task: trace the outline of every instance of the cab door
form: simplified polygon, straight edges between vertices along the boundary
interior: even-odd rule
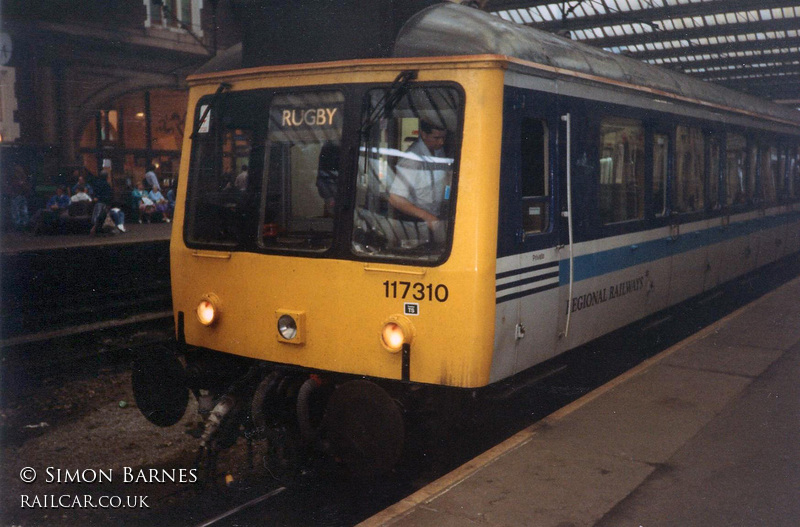
[[[556,248],[558,237],[556,177],[558,121],[556,96],[539,92],[507,87],[505,93],[502,158],[501,163],[501,192],[498,261],[496,282],[498,326],[496,336],[497,354],[506,373],[515,373],[545,360],[554,354],[557,331],[559,292],[559,254]]]

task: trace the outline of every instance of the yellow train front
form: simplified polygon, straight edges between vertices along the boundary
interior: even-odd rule
[[[302,439],[324,435],[339,459],[347,458],[349,428],[375,428],[365,444],[379,441],[389,445],[389,452],[352,454],[380,467],[392,464],[400,451],[403,425],[399,404],[410,386],[424,384],[471,388],[489,384],[494,334],[499,160],[504,62],[495,58],[466,57],[443,60],[382,59],[295,67],[281,66],[191,77],[190,107],[179,188],[171,248],[172,285],[177,337],[186,365],[182,375],[174,362],[139,376],[137,401],[148,391],[164,392],[164,386],[188,384],[214,423],[202,439],[206,447],[229,444],[243,424],[262,436],[283,407],[297,408]],[[183,400],[177,387],[173,398],[163,395],[142,410],[160,424],[171,424],[182,412],[163,401]],[[427,220],[393,206],[396,195],[428,208]],[[422,146],[435,134],[439,143]]]

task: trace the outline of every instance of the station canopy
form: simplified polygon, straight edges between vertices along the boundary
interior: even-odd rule
[[[800,0],[580,0],[566,1],[544,0],[488,0],[484,8],[506,20],[563,35],[577,41],[663,67],[674,69],[704,80],[800,109]]]

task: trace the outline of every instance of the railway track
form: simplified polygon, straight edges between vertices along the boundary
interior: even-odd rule
[[[136,244],[92,246],[15,254],[4,254],[0,260],[0,324],[3,348],[16,338],[98,323],[125,319],[148,313],[164,312],[171,309],[168,242],[152,242]]]
[[[66,371],[75,371],[84,361],[110,363],[132,354],[138,349],[160,345],[169,345],[173,330],[172,311],[144,313],[121,319],[110,320],[20,336],[3,341],[1,365],[4,378],[16,372],[27,375],[45,374],[60,368],[66,368]]]
[[[110,364],[130,356],[133,350],[166,342],[172,335],[168,241],[68,248],[44,251],[7,254],[0,255],[0,370],[4,394],[10,386],[23,387],[31,378],[62,371],[66,374],[97,364]]]
[[[110,291],[87,290],[70,294],[67,301],[51,298],[27,297],[3,313],[3,328],[9,328],[10,332],[4,334],[4,341],[10,338],[82,326],[92,323],[115,320],[120,320],[145,313],[157,313],[171,310],[171,298],[169,280],[158,280],[141,287],[125,287]]]

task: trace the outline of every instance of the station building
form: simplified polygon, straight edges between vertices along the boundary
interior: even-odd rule
[[[241,40],[235,19],[235,3],[215,0],[83,0],[32,2],[17,0],[2,0],[0,47],[0,152],[4,186],[15,171],[24,171],[39,199],[52,192],[54,184],[74,184],[76,168],[97,175],[104,166],[112,171],[114,191],[120,199],[143,177],[147,164],[155,164],[162,180],[177,177],[188,95],[184,77],[233,42]]]

